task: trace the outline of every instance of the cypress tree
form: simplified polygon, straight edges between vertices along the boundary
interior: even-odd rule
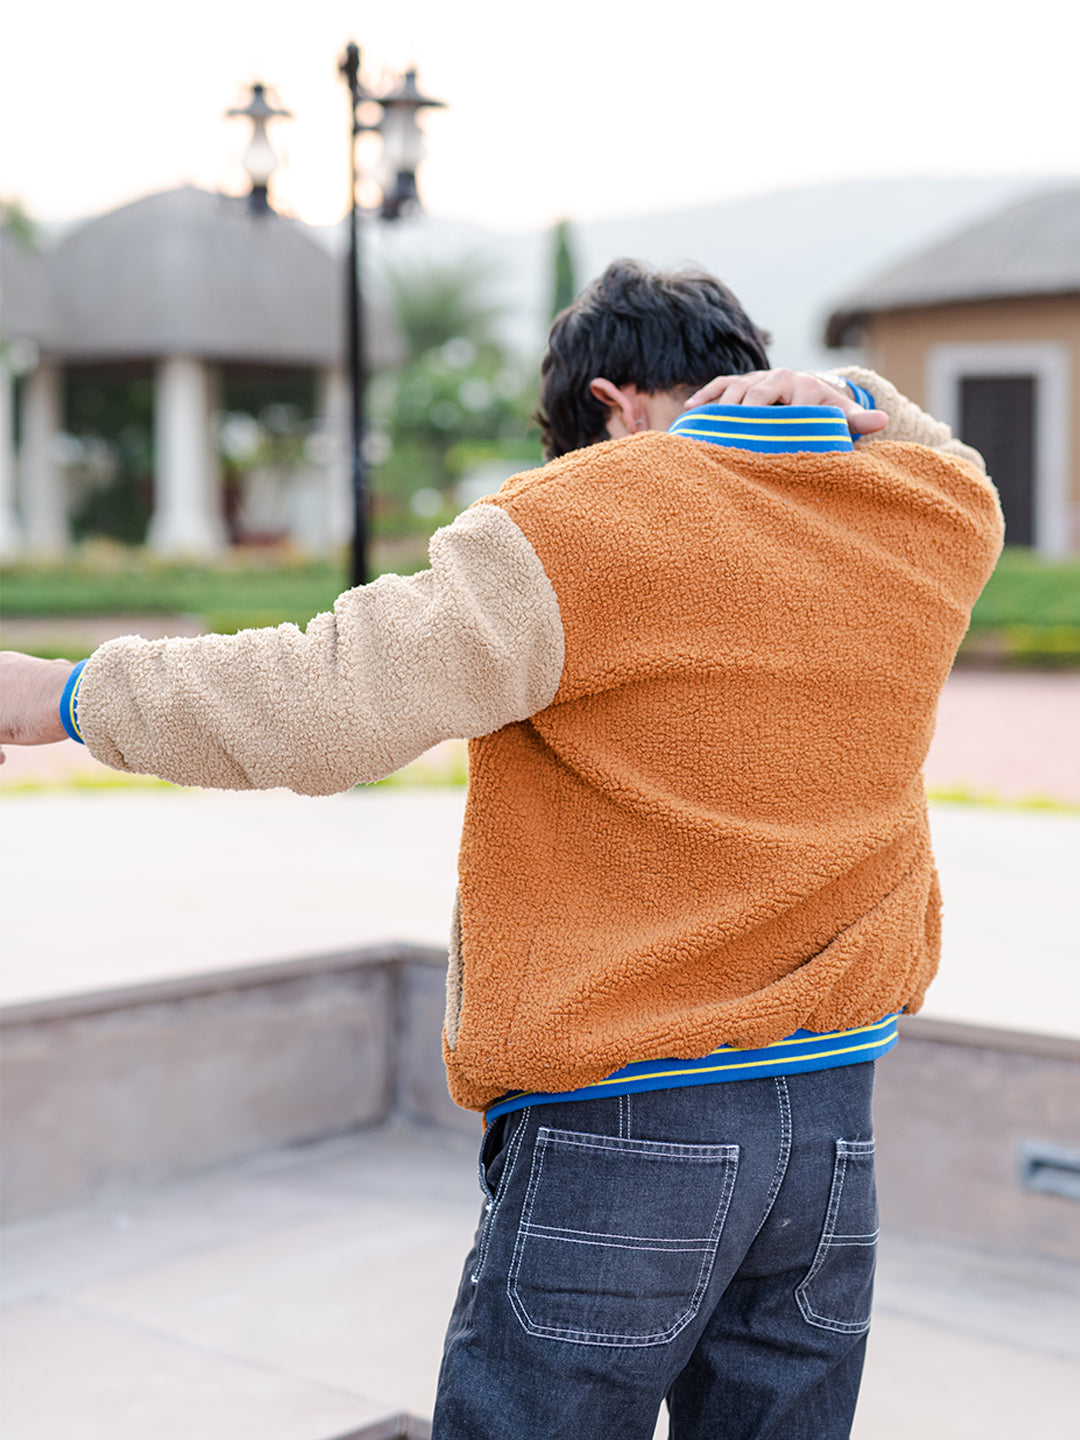
[[[554,231],[555,244],[554,253],[554,278],[552,312],[553,317],[571,304],[577,293],[574,271],[574,263],[569,241],[570,225],[568,220],[562,219],[556,225]]]

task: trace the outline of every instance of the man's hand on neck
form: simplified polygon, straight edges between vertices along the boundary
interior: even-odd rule
[[[705,404],[770,406],[780,404],[809,406],[826,405],[842,409],[852,435],[869,435],[883,430],[888,425],[888,417],[883,411],[862,409],[845,383],[835,384],[815,374],[780,368],[734,376],[719,376],[690,396],[678,413]]]
[[[709,403],[732,405],[769,406],[779,405],[830,406],[842,410],[852,435],[869,435],[885,429],[889,419],[882,411],[862,409],[847,386],[833,383],[816,374],[781,368],[739,375],[718,377],[683,401],[680,392],[642,392],[632,385],[617,386],[601,376],[590,381],[590,392],[608,408],[607,434],[613,440],[649,430],[666,431],[678,416],[690,409]]]

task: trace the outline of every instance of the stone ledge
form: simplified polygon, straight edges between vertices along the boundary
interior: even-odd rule
[[[4,1166],[2,1204],[7,1220],[81,1204],[162,1182],[255,1153],[374,1125],[399,1112],[416,1121],[476,1130],[476,1119],[455,1109],[446,1092],[439,1045],[446,955],[425,947],[387,944],[359,950],[14,1005],[0,1013]]]
[[[419,964],[445,970],[447,958],[445,950],[400,942],[389,942],[364,948],[232,968],[121,987],[104,988],[0,1006],[0,1027],[10,1027],[116,1010],[196,996],[246,989],[297,978],[382,965]]]
[[[901,1037],[943,1044],[956,1045],[1028,1055],[1080,1063],[1080,1039],[1033,1032],[1020,1031],[914,1015],[900,1017],[899,1026]]]
[[[387,943],[367,948],[9,1006],[0,1016],[5,1154],[3,1205],[9,1219],[92,1203],[265,1151],[378,1125],[391,1116],[477,1135],[479,1118],[452,1105],[440,1057],[446,953],[421,946]],[[1080,1260],[1080,1203],[1061,1193],[1045,1193],[1022,1182],[1024,1158],[1034,1144],[1047,1151],[1080,1149],[1080,1041],[913,1016],[901,1019],[901,1044],[878,1066],[875,1117],[879,1141],[879,1186],[883,1223],[918,1236]]]
[[[431,1440],[432,1430],[431,1422],[403,1413],[349,1432],[328,1437],[327,1440]]]

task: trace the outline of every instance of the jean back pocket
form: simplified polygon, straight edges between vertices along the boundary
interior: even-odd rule
[[[878,1234],[876,1193],[874,1174],[874,1141],[837,1140],[831,1189],[824,1228],[811,1268],[794,1294],[804,1320],[813,1326],[850,1334],[864,1333],[869,1328]]]
[[[508,1280],[509,1297],[520,1322],[529,1334],[585,1344],[643,1346],[667,1343],[695,1317],[707,1287],[736,1176],[739,1150],[737,1145],[693,1145],[615,1137],[541,1127],[537,1135],[530,1178]]]

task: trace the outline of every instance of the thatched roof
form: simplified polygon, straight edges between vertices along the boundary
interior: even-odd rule
[[[38,346],[53,350],[60,342],[62,330],[43,256],[8,230],[0,230],[0,336],[6,341],[31,341]]]
[[[865,319],[873,313],[951,304],[1046,295],[1080,294],[1080,185],[1022,200],[960,231],[876,277],[849,296],[831,313],[826,326],[826,344],[836,347],[853,343]]]
[[[25,332],[61,359],[87,361],[186,355],[209,360],[320,367],[340,362],[344,354],[345,270],[298,223],[273,214],[251,214],[246,201],[186,186],[138,200],[74,228],[43,261],[55,320],[48,333]],[[369,364],[376,368],[399,360],[402,347],[393,325],[368,306]],[[2,322],[5,333],[14,333],[14,321],[33,312],[22,296],[20,274],[4,285]]]

